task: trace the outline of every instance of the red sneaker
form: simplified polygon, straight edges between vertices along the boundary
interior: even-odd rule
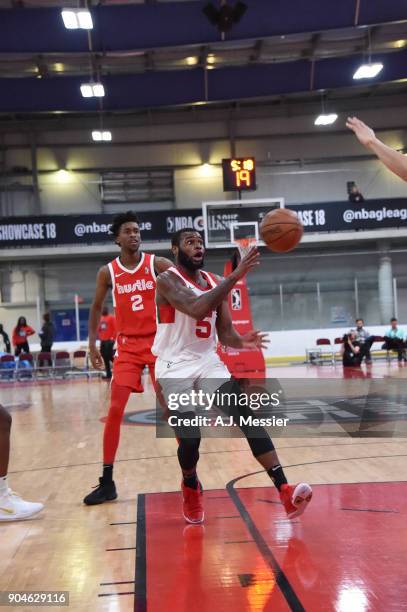
[[[301,515],[305,510],[312,498],[312,490],[309,484],[301,483],[297,485],[282,484],[280,491],[280,498],[285,508],[288,518],[292,519]]]
[[[198,485],[196,489],[185,486],[183,482],[181,483],[181,487],[183,495],[183,516],[188,523],[195,524],[203,523],[204,517],[204,511],[202,502],[203,494],[201,483],[198,480]]]

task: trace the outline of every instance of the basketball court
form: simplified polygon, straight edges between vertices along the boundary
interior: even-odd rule
[[[98,442],[106,409],[108,390],[105,382],[80,380],[50,384],[43,382],[2,385],[2,400],[12,415],[16,434],[13,438],[14,457],[10,474],[15,489],[34,499],[40,490],[47,510],[31,521],[0,525],[2,547],[1,590],[68,590],[71,608],[75,610],[200,610],[347,610],[400,610],[405,597],[406,512],[405,495],[407,444],[404,438],[354,438],[348,437],[276,439],[276,447],[291,480],[305,479],[313,485],[314,500],[304,516],[289,522],[273,487],[258,466],[243,439],[207,439],[202,442],[199,474],[204,485],[206,519],[203,525],[187,525],[182,517],[175,440],[155,438],[155,426],[146,418],[145,411],[154,413],[155,399],[149,382],[144,397],[133,396],[123,423],[120,450],[116,466],[119,500],[99,507],[85,507],[79,503],[89,483],[96,480],[100,462]],[[342,366],[296,366],[268,372],[279,377],[341,376]],[[374,366],[373,376],[400,378],[399,368],[393,366]],[[66,405],[67,392],[73,401]]]
[[[344,0],[340,3],[256,0],[0,0],[0,609],[88,612],[402,612],[407,610],[407,14],[404,1]],[[164,382],[184,390],[239,388],[229,413],[220,401],[184,410],[171,406]],[[172,411],[208,417],[189,441],[167,420]],[[257,420],[245,429],[236,422],[236,413]],[[238,403],[244,394],[250,398],[249,409]],[[212,417],[231,417],[217,427]],[[264,393],[273,403],[255,404]],[[217,370],[228,376],[215,386]]]

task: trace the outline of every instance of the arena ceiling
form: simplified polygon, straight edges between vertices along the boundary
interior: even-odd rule
[[[2,121],[15,117],[49,117],[59,113],[90,116],[103,112],[115,114],[202,105],[253,104],[257,101],[315,99],[323,93],[326,99],[357,96],[366,97],[374,107],[374,99],[388,93],[405,94],[407,90],[407,9],[405,0],[378,1],[366,0],[343,0],[334,3],[318,0],[246,0],[247,12],[222,41],[219,33],[202,12],[205,1],[127,1],[107,0],[88,2],[94,24],[93,31],[66,30],[61,19],[61,8],[78,6],[78,1],[28,0],[1,0],[0,5],[0,109]],[[354,70],[370,56],[372,61],[381,61],[385,67],[376,79],[362,83],[353,81]],[[79,85],[90,80],[101,80],[106,91],[105,98],[82,98]]]

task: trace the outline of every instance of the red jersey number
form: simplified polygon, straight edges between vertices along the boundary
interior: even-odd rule
[[[199,338],[206,339],[210,337],[211,333],[211,321],[209,320],[204,319],[200,321],[197,321],[196,328],[196,336]]]

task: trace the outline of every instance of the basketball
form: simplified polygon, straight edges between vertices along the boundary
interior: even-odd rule
[[[260,231],[260,235],[267,248],[275,252],[282,253],[288,252],[294,249],[299,243],[303,234],[303,226],[296,213],[288,209],[281,208],[270,211],[265,215],[259,227]]]

